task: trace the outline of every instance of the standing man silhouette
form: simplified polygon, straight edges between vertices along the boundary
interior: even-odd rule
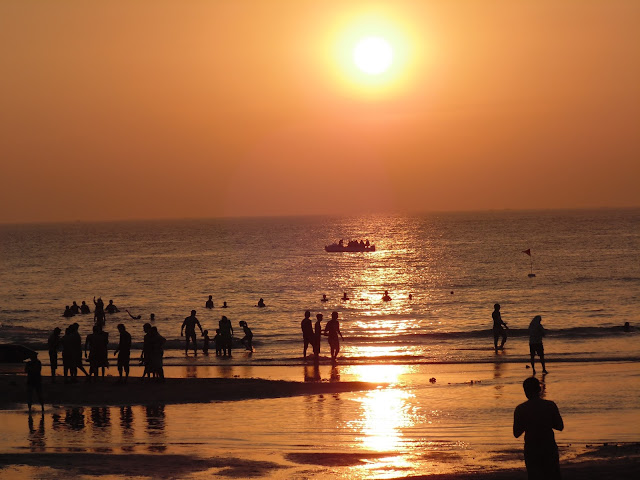
[[[497,353],[498,349],[502,350],[507,339],[507,335],[506,330],[508,327],[501,317],[500,310],[500,304],[495,303],[494,307],[494,311],[492,312],[493,326],[494,345],[495,353]],[[500,345],[498,348],[498,338],[503,337]]]
[[[314,336],[313,325],[309,315],[311,315],[310,311],[305,311],[305,315],[303,320],[301,322],[301,328],[303,336],[303,358],[306,358],[308,346],[311,345],[313,349],[314,340]]]
[[[181,327],[181,337],[186,335],[185,354],[188,354],[189,343],[190,339],[193,341],[194,355],[197,355],[197,345],[195,329],[196,325],[200,330],[202,336],[203,330],[196,316],[196,310],[192,310],[190,316],[185,318]]]
[[[529,377],[523,383],[524,392],[528,400],[517,406],[514,412],[513,433],[517,439],[525,432],[524,445],[524,457],[529,480],[560,480],[559,455],[554,435],[553,430],[563,431],[564,425],[557,406],[554,402],[540,398],[541,388],[540,383],[536,377]]]

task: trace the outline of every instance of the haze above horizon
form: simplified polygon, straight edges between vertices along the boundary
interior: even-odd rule
[[[128,1],[94,2],[28,2],[9,0],[0,3],[0,223],[403,212],[640,207],[640,33],[640,3],[633,0],[598,2],[537,0],[481,2],[397,1],[318,2],[293,0],[218,2]],[[353,48],[364,38],[382,38],[393,51],[393,62],[375,75],[364,74],[353,63]]]

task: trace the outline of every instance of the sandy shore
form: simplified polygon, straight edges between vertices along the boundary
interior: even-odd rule
[[[190,403],[205,403],[215,401],[227,401],[251,399],[287,397],[301,395],[327,394],[375,389],[383,385],[365,382],[300,382],[246,378],[167,378],[164,383],[131,378],[127,384],[118,384],[116,378],[110,376],[87,384],[84,377],[79,377],[78,384],[64,384],[60,378],[55,384],[47,377],[43,382],[43,392],[45,404],[94,406],[99,405],[140,405]],[[26,377],[21,375],[0,375],[0,406],[21,403],[26,403]]]

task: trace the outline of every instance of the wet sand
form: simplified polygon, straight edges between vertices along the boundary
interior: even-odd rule
[[[384,386],[376,383],[354,381],[348,382],[301,382],[247,378],[166,378],[163,383],[151,380],[130,379],[127,384],[117,383],[117,377],[108,377],[90,382],[86,382],[86,377],[80,376],[77,383],[66,384],[60,379],[54,384],[49,377],[43,379],[43,392],[45,405],[80,405],[85,406],[108,405],[137,405],[195,403],[206,403],[216,401],[230,401],[251,399],[287,397],[301,395],[329,394],[368,390]],[[26,399],[25,375],[0,375],[0,407],[5,405],[25,403]],[[34,395],[34,405],[37,405],[37,399]]]

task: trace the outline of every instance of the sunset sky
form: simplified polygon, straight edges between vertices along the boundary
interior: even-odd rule
[[[0,13],[0,223],[12,222],[499,209],[640,206],[640,2],[636,0],[507,0],[361,1],[323,0],[57,1],[1,0]],[[394,52],[390,69],[373,76],[357,69],[352,56],[357,41],[370,36],[384,39]]]

